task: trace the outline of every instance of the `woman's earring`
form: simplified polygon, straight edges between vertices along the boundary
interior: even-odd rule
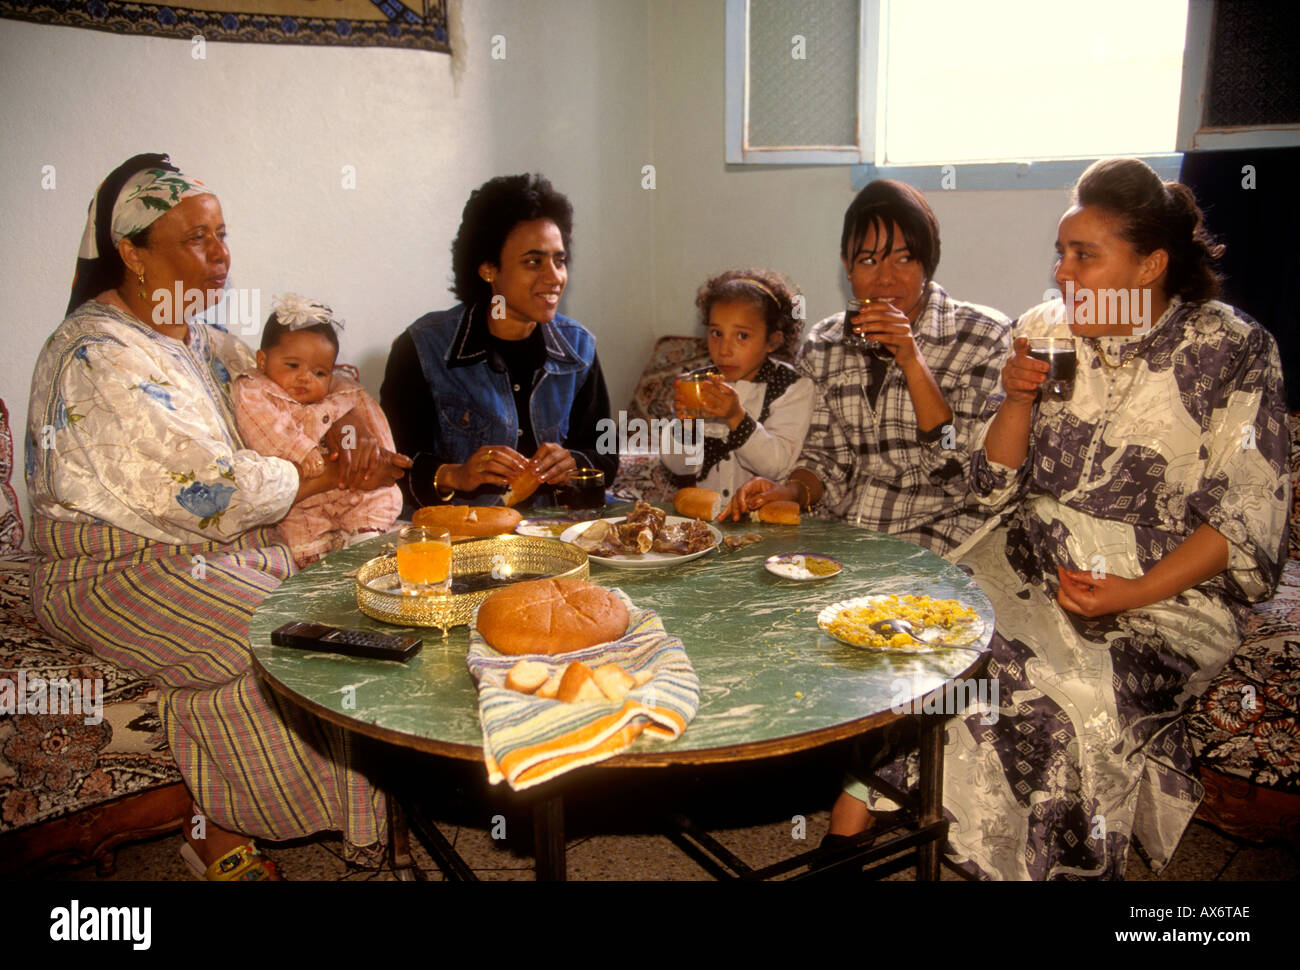
[[[137,294],[139,299],[143,301],[148,298],[145,288],[145,282],[143,272],[137,274],[138,286]]]

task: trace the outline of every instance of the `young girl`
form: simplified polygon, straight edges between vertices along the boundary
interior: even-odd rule
[[[275,309],[267,321],[256,357],[258,371],[235,378],[234,396],[238,429],[249,449],[295,462],[303,479],[322,475],[326,453],[319,443],[323,435],[342,416],[355,409],[391,456],[394,446],[389,426],[376,401],[359,385],[333,373],[339,346],[336,329],[343,326],[325,305],[290,294],[277,298]],[[332,489],[296,503],[278,526],[300,568],[368,534],[387,532],[400,513],[402,501],[399,489],[394,484],[382,489],[358,492]]]
[[[782,477],[792,471],[807,432],[814,403],[814,383],[798,374],[790,363],[799,342],[802,313],[796,313],[794,292],[779,274],[761,269],[731,270],[708,280],[698,291],[696,301],[702,324],[707,328],[709,353],[718,375],[701,385],[699,406],[685,400],[680,385],[673,403],[678,418],[684,418],[687,406],[703,413],[703,452],[676,421],[664,432],[660,448],[663,464],[677,476],[693,476],[696,486],[716,490],[728,503],[736,490],[753,476]]]

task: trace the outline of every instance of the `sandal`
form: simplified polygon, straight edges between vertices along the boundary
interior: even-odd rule
[[[196,875],[209,881],[282,881],[282,877],[275,863],[261,853],[253,843],[249,842],[230,851],[206,867],[192,846],[186,842],[180,852],[182,858]]]
[[[873,846],[882,829],[892,825],[898,820],[902,812],[872,812],[869,826],[854,835],[844,835],[828,832],[820,842],[819,848],[828,853],[809,865],[810,871],[820,870],[829,866],[850,849],[865,850]]]

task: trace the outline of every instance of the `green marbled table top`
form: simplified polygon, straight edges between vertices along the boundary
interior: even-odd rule
[[[847,524],[806,518],[797,526],[720,523],[723,533],[760,532],[764,540],[735,552],[716,551],[694,561],[656,570],[614,569],[592,562],[590,580],[621,589],[639,606],[656,609],[670,634],[680,637],[702,684],[699,712],[682,736],[670,744],[641,737],[627,756],[751,745],[834,728],[889,710],[903,694],[918,698],[976,666],[981,658],[969,649],[905,655],[855,649],[820,632],[816,616],[825,605],[856,596],[891,592],[957,599],[979,611],[984,631],[971,646],[985,651],[994,627],[991,602],[959,568],[911,543]],[[260,605],[251,621],[250,640],[256,664],[276,687],[328,719],[387,740],[462,757],[482,756],[476,686],[466,667],[468,628],[454,628],[444,640],[439,630],[393,627],[363,615],[356,606],[355,580],[346,575],[380,552],[391,536],[372,539],[333,554],[287,580]],[[360,659],[270,646],[270,631],[297,619],[356,629],[415,633],[425,638],[422,651],[407,663]],[[845,567],[836,577],[806,582],[776,578],[762,567],[767,556],[790,552],[817,552],[838,558]],[[604,514],[622,515],[627,509],[613,505]]]

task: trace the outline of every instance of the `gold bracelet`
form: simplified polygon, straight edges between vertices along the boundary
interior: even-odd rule
[[[433,478],[433,482],[436,498],[442,502],[449,502],[455,497],[455,489],[449,489],[444,496],[438,483],[438,479],[441,473],[449,465],[443,464],[438,467]]]

